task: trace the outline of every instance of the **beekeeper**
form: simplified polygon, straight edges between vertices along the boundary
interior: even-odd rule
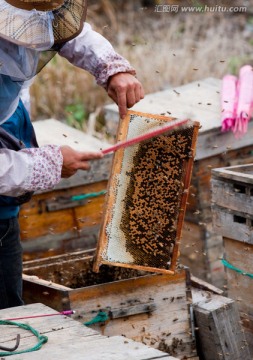
[[[103,156],[101,152],[78,152],[69,147],[49,145],[38,148],[33,128],[27,111],[20,97],[21,92],[28,86],[31,80],[46,64],[56,53],[67,59],[73,64],[91,73],[99,85],[105,88],[108,94],[118,105],[121,118],[125,115],[128,107],[132,106],[141,99],[144,95],[142,86],[135,76],[135,71],[123,57],[116,53],[109,42],[93,30],[89,24],[85,23],[87,5],[85,0],[0,0],[0,309],[22,305],[22,252],[18,222],[19,206],[31,198],[33,191],[51,188],[59,182],[62,177],[68,177],[74,174],[78,169],[87,170],[89,160],[96,159]]]

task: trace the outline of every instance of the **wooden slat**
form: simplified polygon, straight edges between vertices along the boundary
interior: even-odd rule
[[[242,182],[246,184],[253,184],[253,164],[248,164],[244,165],[243,164],[235,166],[225,167],[224,167],[220,169],[214,169],[212,173],[214,177],[218,177],[224,181],[227,179],[234,182]]]
[[[222,235],[223,237],[227,237],[244,243],[253,244],[253,232],[251,222],[252,216],[248,215],[248,214],[236,211],[228,211],[231,209],[221,208],[223,207],[213,206],[213,228],[216,233]],[[247,220],[250,220],[249,224]]]
[[[253,215],[253,202],[251,194],[252,185],[251,187],[246,184],[243,186],[241,182],[223,181],[215,179],[212,179],[212,201],[215,205],[232,210],[240,212],[243,214]],[[242,193],[243,190],[243,194],[239,192],[239,186]]]
[[[213,293],[214,294],[221,295],[225,292],[224,291],[216,287],[211,284],[204,281],[195,276],[191,275],[191,282],[192,286],[196,289],[204,290],[205,291],[209,291]]]

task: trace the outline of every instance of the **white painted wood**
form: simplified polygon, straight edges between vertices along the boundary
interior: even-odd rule
[[[199,81],[192,82],[182,86],[146,95],[145,98],[135,105],[132,109],[136,111],[153,114],[162,114],[180,119],[188,118],[192,120],[199,121],[202,127],[199,131],[199,135],[198,140],[195,159],[198,160],[226,152],[229,149],[238,149],[252,144],[253,128],[252,120],[248,125],[248,132],[242,137],[235,140],[234,134],[231,132],[221,133],[221,102],[220,98],[221,86],[221,80],[214,78],[207,78]],[[118,109],[115,104],[105,106],[105,116],[108,130],[115,135],[119,119]]]
[[[199,132],[204,132],[216,128],[220,128],[221,124],[221,116],[220,93],[221,82],[219,79],[211,78],[193,82],[182,86],[146,95],[145,98],[135,105],[131,110],[154,114],[163,114],[181,119],[188,118],[201,122],[202,128]],[[115,104],[105,106],[105,115],[107,120],[117,122],[118,118],[118,108]]]
[[[79,151],[96,151],[109,145],[107,142],[99,140],[93,136],[87,134],[82,131],[78,130],[67,125],[62,122],[55,119],[47,119],[33,122],[33,124],[38,142],[40,146],[51,144],[62,146],[67,145]]]

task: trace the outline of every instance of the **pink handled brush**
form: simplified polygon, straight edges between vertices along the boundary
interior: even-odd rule
[[[106,149],[102,150],[102,154],[106,154],[114,152],[119,149],[128,147],[136,144],[162,134],[173,130],[176,128],[186,124],[189,120],[175,120],[166,125],[158,127],[148,132],[135,137],[124,141],[119,142],[112,146]]]

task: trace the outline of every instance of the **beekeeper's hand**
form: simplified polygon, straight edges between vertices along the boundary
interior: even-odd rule
[[[94,152],[90,151],[90,152],[87,151],[83,152],[77,151],[68,146],[62,146],[61,149],[62,154],[63,158],[62,172],[61,174],[62,178],[67,178],[73,175],[78,171],[76,170],[88,170],[90,167],[89,160],[99,159],[103,157],[103,153],[100,151]]]
[[[108,95],[115,101],[119,108],[120,118],[124,118],[127,112],[127,108],[131,108],[133,106],[142,99],[144,98],[144,90],[141,83],[136,79],[136,77],[129,73],[117,73],[109,78],[107,88]]]

